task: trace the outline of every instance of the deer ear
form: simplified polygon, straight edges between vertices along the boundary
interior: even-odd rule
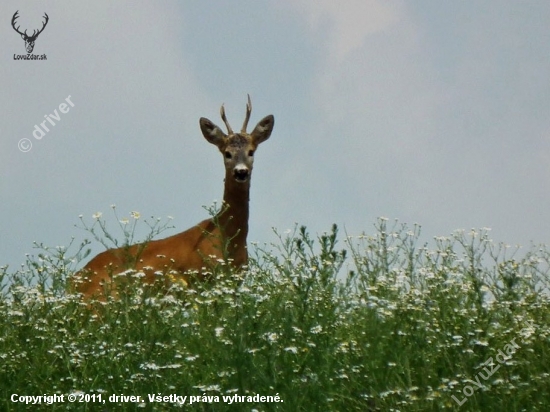
[[[221,129],[208,119],[201,117],[200,120],[200,127],[204,137],[209,142],[219,147],[225,142],[226,136]]]
[[[253,140],[256,144],[260,144],[269,138],[272,132],[274,125],[274,115],[268,115],[259,122],[254,129],[251,134]]]

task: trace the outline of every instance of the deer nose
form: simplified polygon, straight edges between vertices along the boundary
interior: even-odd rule
[[[243,166],[238,166],[234,168],[234,176],[237,181],[241,181],[242,182],[246,181],[249,177],[249,169]]]

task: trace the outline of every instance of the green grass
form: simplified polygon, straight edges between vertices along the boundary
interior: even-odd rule
[[[380,219],[371,235],[347,237],[338,245],[337,227],[315,239],[303,228],[276,236],[276,245],[250,245],[251,257],[248,268],[240,273],[223,264],[214,273],[215,281],[189,290],[176,285],[168,292],[158,285],[140,286],[139,275],[128,270],[120,299],[86,305],[78,295],[66,293],[66,282],[76,263],[64,248],[46,249],[30,259],[26,269],[13,273],[0,267],[0,285],[4,285],[0,298],[0,410],[174,410],[179,406],[172,402],[149,402],[148,395],[188,396],[181,409],[207,411],[547,411],[550,406],[550,362],[549,251],[543,246],[521,254],[489,240],[487,231],[457,232],[448,238],[435,238],[432,248],[419,243],[419,227],[409,228]],[[12,394],[31,396],[65,394],[65,403],[29,406],[9,401]],[[67,394],[101,395],[104,403],[68,403]],[[143,403],[109,402],[110,395],[142,396]],[[259,402],[253,395],[278,396],[283,402]],[[229,405],[223,396],[251,396]],[[84,244],[76,253],[82,258]],[[191,395],[195,402],[188,406]]]

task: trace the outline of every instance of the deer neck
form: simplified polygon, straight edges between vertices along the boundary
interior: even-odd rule
[[[220,212],[217,217],[221,228],[224,228],[224,233],[227,238],[234,238],[232,243],[236,246],[242,246],[246,247],[246,241],[248,230],[250,178],[246,183],[237,183],[231,173],[227,173],[224,182],[224,194],[223,198],[224,204]]]

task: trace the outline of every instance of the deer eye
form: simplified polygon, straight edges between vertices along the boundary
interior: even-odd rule
[[[232,158],[232,154],[228,151],[227,150],[224,154],[224,155],[226,159],[230,159]]]
[[[248,156],[252,157],[254,155],[254,151],[252,150],[251,149],[248,153]]]

